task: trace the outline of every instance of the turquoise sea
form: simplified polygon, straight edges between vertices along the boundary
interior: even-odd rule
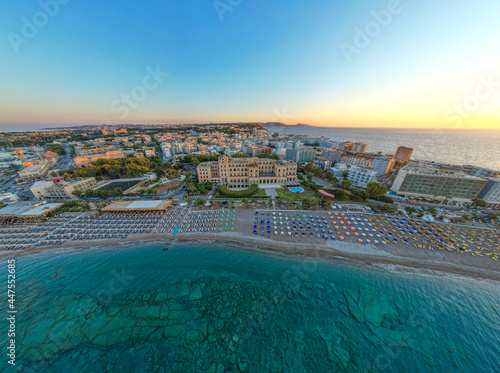
[[[152,243],[43,253],[16,259],[17,286],[16,367],[7,366],[8,357],[2,354],[2,371],[45,372],[241,372],[500,372],[500,286],[497,282],[465,278],[432,272],[374,267],[359,263],[270,254],[207,242],[172,244],[167,252],[162,250],[164,246]],[[2,350],[6,352],[8,323],[4,319],[1,328]],[[0,262],[3,273],[1,286],[6,289],[7,261]],[[6,316],[7,303],[4,295],[0,310]]]

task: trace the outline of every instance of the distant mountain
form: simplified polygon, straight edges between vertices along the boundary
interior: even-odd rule
[[[266,128],[271,128],[269,127],[276,128],[283,128],[287,127],[300,128],[313,127],[313,126],[306,124],[298,123],[294,125],[290,125],[279,122],[267,122],[265,123],[258,123],[261,125]]]

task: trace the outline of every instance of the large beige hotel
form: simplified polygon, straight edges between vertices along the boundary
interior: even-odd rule
[[[277,184],[284,185],[297,182],[297,164],[292,161],[276,160],[260,158],[230,158],[223,156],[217,161],[201,163],[197,168],[199,182],[211,181],[226,185],[230,188],[246,188],[253,184]]]

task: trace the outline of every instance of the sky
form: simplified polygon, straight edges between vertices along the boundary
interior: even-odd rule
[[[254,122],[306,123],[314,126],[476,129],[500,129],[500,2],[496,0],[384,0],[319,0],[313,1],[275,0],[175,0],[121,1],[41,0],[32,2],[3,2],[0,12],[0,128],[42,127],[75,124]]]

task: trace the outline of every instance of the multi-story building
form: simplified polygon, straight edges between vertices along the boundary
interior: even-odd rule
[[[411,163],[400,170],[390,190],[401,195],[415,195],[441,197],[445,197],[460,199],[471,200],[476,198],[488,182],[484,179],[468,175],[459,171],[445,171],[426,165],[423,166],[418,163]]]
[[[246,153],[252,157],[256,157],[263,153],[264,153],[264,149],[260,147],[252,146],[248,147]]]
[[[353,166],[357,166],[367,168],[371,168],[372,166],[372,159],[365,159],[364,157],[354,156],[343,156],[340,163]]]
[[[86,179],[74,181],[69,183],[64,181],[57,184],[51,181],[42,181],[34,183],[31,188],[30,188],[34,196],[38,199],[42,198],[55,199],[69,199],[74,198],[73,192],[77,190],[83,193],[85,190],[94,188],[96,185],[96,181],[94,177]]]
[[[412,155],[414,150],[415,149],[411,148],[400,146],[397,150],[395,155],[394,158],[396,162],[406,162],[410,161]]]
[[[366,143],[362,143],[357,142],[353,143],[352,142],[351,150],[352,152],[359,153],[366,153],[367,151],[368,146]]]
[[[372,161],[372,166],[373,170],[377,172],[377,174],[381,175],[385,174],[390,171],[391,171],[394,166],[395,162],[394,158],[382,157],[377,157]]]
[[[376,171],[369,169],[356,166],[351,166],[348,170],[349,176],[348,174],[348,179],[351,181],[352,185],[359,187],[366,188],[367,184],[370,182],[376,181],[378,175]]]
[[[89,164],[99,159],[115,159],[127,157],[124,151],[120,149],[114,149],[109,151],[108,151],[104,154],[97,154],[85,156],[79,156],[74,158],[73,161],[74,161],[76,166],[79,167],[87,166]]]
[[[110,146],[97,146],[91,147],[85,146],[79,145],[81,146],[75,146],[74,148],[76,156],[86,156],[91,155],[104,154],[108,151],[114,149]]]
[[[36,180],[44,178],[47,175],[51,168],[50,162],[46,161],[39,164],[35,164],[31,166],[25,167],[23,170],[19,171],[16,180],[25,182],[28,181]]]
[[[291,149],[287,148],[286,151],[286,160],[295,161],[293,162],[300,163],[310,163],[314,161],[316,154],[316,149],[296,148]]]
[[[337,150],[333,149],[325,149],[323,152],[322,157],[331,162],[334,164],[340,162],[342,158],[343,153]]]
[[[485,186],[478,196],[478,198],[488,201],[500,201],[500,177],[491,177],[493,178],[488,178],[488,180]]]
[[[315,166],[320,168],[323,170],[328,170],[331,166],[331,162],[325,159],[317,159],[313,161],[313,162]]]
[[[246,188],[253,184],[279,184],[283,185],[297,181],[297,164],[292,161],[285,161],[260,158],[229,158],[226,156],[221,156],[218,161],[201,163],[197,168],[198,178],[200,182],[210,181],[226,185],[230,188]]]

